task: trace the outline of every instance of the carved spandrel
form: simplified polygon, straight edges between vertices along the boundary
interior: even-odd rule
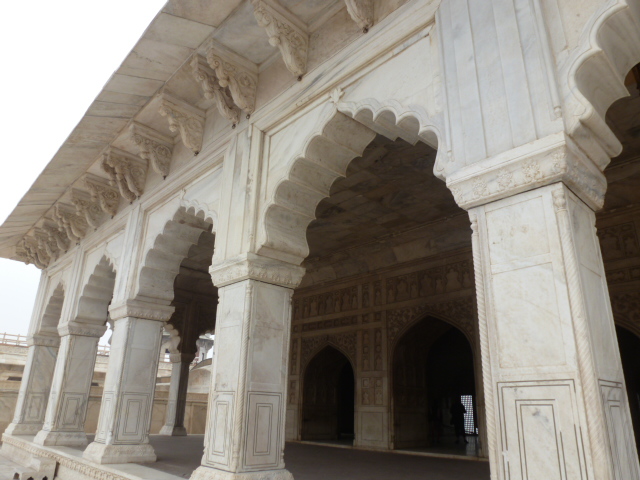
[[[290,71],[300,79],[306,72],[307,66],[308,44],[308,34],[299,26],[300,22],[290,14],[286,14],[284,9],[276,7],[274,1],[268,2],[261,0],[253,0],[254,11],[254,15],[259,25],[265,29],[269,37],[270,44],[279,48],[284,62],[289,71]]]
[[[191,64],[194,77],[203,90],[205,97],[214,101],[219,112],[222,116],[230,121],[235,125],[239,122],[239,111],[233,106],[233,101],[219,82],[213,70],[207,66],[204,60],[199,55],[195,55],[192,60]]]
[[[204,112],[194,107],[165,94],[162,97],[159,113],[168,119],[169,125],[169,129],[173,132],[178,132],[184,145],[193,151],[194,155],[198,155],[202,147],[203,134],[204,128]]]
[[[130,138],[139,149],[138,153],[141,158],[147,161],[156,172],[166,178],[170,171],[170,165],[172,158],[173,140],[150,128],[134,122],[129,129]]]
[[[213,70],[221,87],[229,89],[232,98],[235,105],[249,115],[255,110],[255,103],[257,87],[257,74],[231,58],[224,52],[212,41],[207,51],[207,61],[209,65]],[[258,67],[253,67],[256,72]],[[246,59],[244,63],[249,63]]]

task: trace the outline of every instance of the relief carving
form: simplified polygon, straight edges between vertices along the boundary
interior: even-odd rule
[[[191,64],[194,77],[203,90],[205,98],[213,100],[219,112],[222,116],[230,121],[235,125],[239,122],[239,111],[234,107],[233,100],[220,83],[213,70],[207,66],[204,60],[199,55],[195,55],[192,60]]]
[[[203,134],[204,128],[204,112],[175,98],[168,95],[164,94],[161,101],[161,105],[159,112],[162,116],[167,117],[170,131],[179,133],[184,145],[193,151],[194,155],[198,155],[202,147]]]
[[[237,107],[249,115],[255,110],[255,102],[257,87],[257,69],[254,65],[252,71],[246,66],[241,65],[239,61],[231,59],[229,54],[223,51],[212,41],[207,52],[207,61],[213,70],[221,87],[229,89],[233,101]],[[249,62],[243,59],[247,65]]]
[[[143,125],[133,122],[129,129],[130,138],[139,150],[139,156],[148,162],[156,172],[166,178],[170,171],[170,166],[172,155],[173,142],[171,138],[167,137],[156,131]]]
[[[364,33],[367,33],[369,29],[374,23],[374,6],[372,0],[345,0],[348,13],[356,24],[362,29]]]
[[[597,233],[600,240],[602,254],[605,261],[610,261],[625,258],[636,257],[640,255],[640,249],[638,241],[637,234],[634,223],[630,222],[599,229]]]
[[[109,185],[108,181],[96,176],[88,175],[85,178],[85,184],[91,196],[92,200],[98,204],[102,210],[104,212],[113,218],[117,212],[120,199],[118,193],[117,189]]]
[[[103,156],[102,164],[101,164],[103,171],[109,175],[110,181],[110,185],[118,188],[122,197],[131,203],[143,194],[147,168],[146,161],[127,152],[114,148],[110,148]]]

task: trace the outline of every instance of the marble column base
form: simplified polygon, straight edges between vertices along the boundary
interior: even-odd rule
[[[251,472],[230,472],[206,466],[200,466],[191,475],[190,480],[293,480],[293,476],[287,469],[266,470]]]
[[[101,443],[93,442],[84,450],[83,458],[92,462],[99,464],[141,463],[150,463],[155,462],[157,458],[153,447],[149,444],[121,445],[109,445]]]
[[[161,430],[160,429],[159,435],[171,436],[186,436],[187,434],[186,428],[182,426],[176,426],[164,425]]]
[[[43,426],[43,423],[37,424],[10,423],[7,427],[4,432],[10,435],[37,435],[41,430]]]
[[[34,438],[34,443],[44,446],[61,446],[80,447],[84,447],[88,444],[87,435],[83,432],[61,432],[40,430]]]

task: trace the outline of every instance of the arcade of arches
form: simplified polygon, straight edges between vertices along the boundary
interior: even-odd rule
[[[176,446],[185,445],[185,396],[196,343],[202,333],[216,333],[202,453],[183,475],[195,480],[292,480],[283,460],[286,440],[361,449],[489,460],[493,480],[555,479],[640,480],[637,446],[640,438],[640,126],[640,8],[637,0],[595,1],[571,1],[346,0],[173,0],[166,5],[61,149],[0,230],[0,256],[35,264],[43,273],[29,334],[29,356],[13,421],[3,436],[2,452],[20,463],[19,478],[74,480],[156,477],[157,456],[149,436],[163,331],[173,364],[164,434]],[[110,321],[114,330],[95,438],[89,444],[84,426],[97,341]]]

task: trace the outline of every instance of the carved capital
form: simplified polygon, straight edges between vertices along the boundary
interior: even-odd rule
[[[100,338],[105,333],[107,329],[106,325],[98,325],[70,322],[58,326],[58,332],[61,337],[69,335],[84,336]]]
[[[109,314],[112,320],[116,321],[122,318],[129,317],[139,318],[151,320],[168,321],[175,310],[174,306],[165,305],[137,300],[127,300],[125,303],[117,305],[112,305],[109,309]]]
[[[124,198],[131,203],[143,194],[146,177],[147,167],[147,162],[139,157],[132,155],[127,152],[112,147],[103,155],[102,168],[109,175],[111,186],[116,186]]]
[[[59,347],[60,343],[60,336],[56,335],[34,334],[36,335],[29,336],[26,343],[30,346]]]
[[[289,12],[278,5],[275,1],[253,0],[254,15],[259,25],[266,29],[270,44],[279,48],[285,64],[294,75],[300,77],[306,73],[308,48],[308,35],[303,24]]]
[[[209,68],[204,59],[200,56],[196,54],[192,59],[191,63],[193,76],[201,86],[204,92],[205,97],[214,101],[218,110],[221,115],[229,120],[234,124],[237,124],[239,120],[239,112],[234,106],[232,100],[225,90],[220,84],[213,70]]]
[[[374,23],[374,6],[372,0],[345,0],[348,13],[356,24],[366,33]]]
[[[549,184],[562,182],[594,210],[599,210],[603,206],[607,184],[603,173],[563,133],[548,136],[539,140],[477,163],[468,166],[447,177],[447,185],[453,194],[455,200],[460,207],[468,209]]]
[[[173,140],[157,131],[135,122],[130,125],[129,131],[131,139],[135,145],[139,148],[139,155],[142,159],[147,160],[154,170],[165,178],[169,173],[172,156]]]
[[[89,193],[75,189],[72,192],[71,201],[76,208],[76,213],[81,216],[84,217],[88,224],[96,230],[105,219],[104,213],[98,203],[94,201]]]
[[[93,201],[97,203],[102,210],[104,212],[112,217],[117,213],[117,211],[120,199],[117,189],[109,185],[109,182],[98,176],[88,174],[85,178],[85,185],[89,191]]]
[[[199,153],[202,147],[205,114],[201,110],[190,105],[167,94],[163,94],[161,101],[161,106],[159,111],[161,115],[167,117],[169,124],[169,129],[173,132],[179,132],[184,145],[193,151],[196,156]]]
[[[252,114],[255,109],[255,103],[258,77],[257,76],[257,66],[247,60],[228,51],[212,40],[207,51],[207,62],[214,71],[219,83],[222,88],[228,87],[232,98],[236,106],[248,114]]]
[[[74,243],[78,243],[81,239],[85,237],[88,228],[88,224],[85,218],[76,214],[74,208],[68,205],[59,203],[55,205],[53,212],[55,219],[61,229],[63,229],[69,239]]]
[[[300,283],[305,272],[304,268],[296,265],[290,264],[277,260],[252,254],[243,255],[243,256],[221,264],[211,265],[210,272],[213,283],[216,287],[220,287],[248,279],[256,280],[289,288],[296,288]]]

